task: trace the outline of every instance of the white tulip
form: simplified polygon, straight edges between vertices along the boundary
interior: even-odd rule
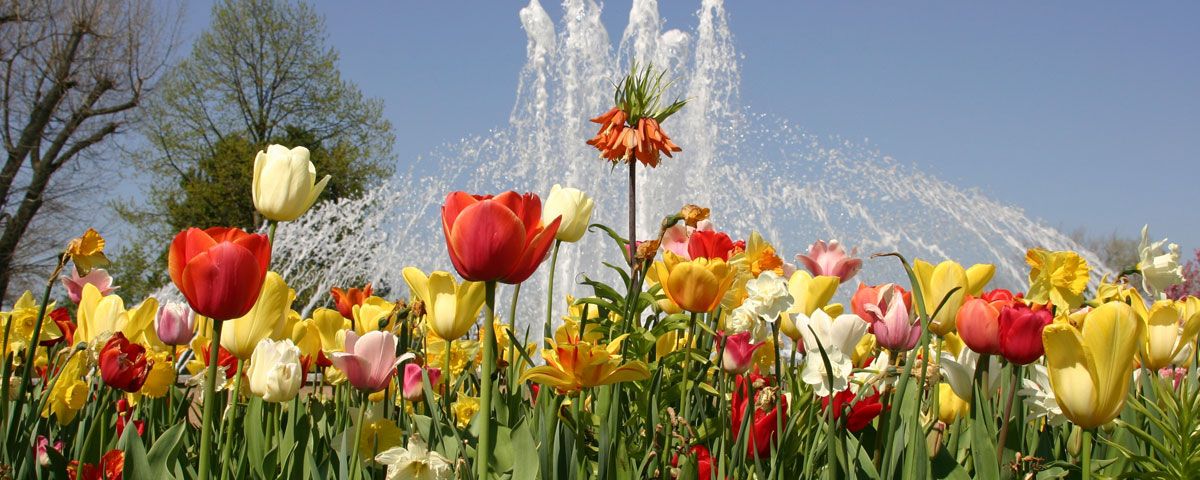
[[[268,219],[276,221],[291,221],[297,219],[311,207],[330,179],[328,175],[316,183],[316,168],[309,160],[309,150],[304,147],[297,147],[290,150],[280,145],[270,145],[266,151],[259,151],[255,159],[252,192],[253,202],[257,211]]]
[[[594,206],[593,198],[578,189],[565,187],[555,184],[550,191],[542,211],[542,224],[550,224],[555,218],[562,217],[555,238],[560,241],[570,243],[580,240],[584,234],[590,222]]]
[[[298,393],[303,384],[303,372],[300,360],[300,350],[291,340],[273,341],[268,338],[259,342],[251,357],[247,373],[251,392],[268,402],[284,402],[293,399]]]

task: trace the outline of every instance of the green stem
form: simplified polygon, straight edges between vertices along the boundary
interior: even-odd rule
[[[682,372],[683,376],[682,382],[683,388],[683,393],[681,396],[681,416],[685,421],[689,420],[688,416],[690,405],[690,395],[691,391],[690,382],[690,371],[692,354],[691,347],[695,333],[696,322],[699,314],[692,311],[688,324],[688,331],[684,349],[685,355]]]
[[[230,459],[233,442],[233,431],[237,429],[236,425],[239,402],[238,398],[242,384],[245,360],[239,360],[237,364],[237,368],[234,388],[230,396],[230,405],[228,411],[228,415],[224,418],[222,429],[225,433],[225,438],[222,446],[221,461],[222,471],[221,478],[226,480],[230,471]]]
[[[34,362],[45,317],[51,291],[59,274],[63,269],[67,257],[63,255],[53,273],[47,282],[44,290],[27,351],[22,376],[19,384],[15,407],[11,412],[12,418],[8,421],[6,438],[16,438],[15,428],[24,413],[23,409],[32,374]],[[0,391],[7,395],[8,391],[8,376],[7,373],[4,377],[4,388]],[[7,341],[2,348],[7,349]]]
[[[626,255],[631,269],[631,275],[637,275],[633,268],[636,262],[636,163],[636,159],[630,158],[628,162],[629,166],[629,184],[628,207],[629,235]]]
[[[552,338],[552,317],[554,298],[554,285],[556,265],[561,241],[555,240],[551,255],[547,292],[546,314],[545,318],[543,344],[546,348],[550,348],[550,341]]]
[[[278,224],[278,222],[274,220],[270,220],[268,224],[268,235],[269,243],[273,251],[274,241]]]
[[[202,426],[198,479],[210,479],[210,467],[213,445],[213,417],[215,413],[216,396],[215,391],[215,381],[217,373],[217,364],[219,360],[219,342],[223,321],[212,320],[212,339],[210,345],[209,363],[207,368],[203,398]]]
[[[361,443],[358,438],[352,439],[353,445],[351,449],[351,454],[348,460],[350,467],[350,478],[361,478],[360,472],[362,463],[359,458],[359,452],[361,447]],[[360,393],[360,405],[357,422],[355,426],[355,437],[360,437],[359,433],[363,428],[365,417],[365,413],[368,407],[368,393],[364,391]]]
[[[1092,475],[1091,462],[1093,437],[1093,433],[1092,429],[1084,429],[1082,433],[1082,464],[1081,462],[1082,476],[1083,480],[1090,480]]]
[[[584,452],[584,423],[582,419],[582,404],[585,398],[584,391],[580,390],[577,398],[573,399],[572,406],[576,427],[575,438],[575,453],[577,456],[577,479],[586,479],[586,456]]]
[[[475,464],[478,480],[490,480],[490,461],[493,455],[493,440],[492,436],[493,424],[495,415],[492,406],[492,398],[495,387],[493,377],[496,367],[496,340],[493,326],[496,314],[495,301],[496,282],[488,281],[485,285],[486,302],[488,309],[488,319],[483,329],[483,347],[484,351],[481,369],[480,411],[484,413],[483,418],[485,422],[480,431],[478,445],[478,454]]]
[[[511,371],[507,376],[509,391],[514,391],[517,377],[516,372],[520,370],[517,360],[516,342],[510,339],[508,350],[508,360]],[[519,295],[521,288],[521,284],[514,285],[509,314],[509,329],[512,334],[512,338],[516,338],[518,332],[517,327],[516,314]]]
[[[1011,364],[1012,374],[1012,379],[1009,388],[1008,396],[1003,416],[1001,420],[1002,424],[999,434],[997,449],[997,459],[1002,459],[1005,447],[1006,439],[1010,424],[1010,417],[1017,391],[1020,386],[1021,378],[1020,370],[1021,366],[1016,364]]]

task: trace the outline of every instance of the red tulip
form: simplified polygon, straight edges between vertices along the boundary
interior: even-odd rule
[[[496,281],[516,285],[527,279],[544,259],[558,229],[561,218],[557,218],[548,225],[541,224],[541,203],[539,197],[531,193],[521,195],[509,190],[495,197],[473,195],[458,191],[449,194],[442,208],[442,224],[451,261],[460,276],[469,281]]]
[[[364,304],[365,299],[371,296],[373,292],[371,283],[367,283],[362,289],[356,288],[350,288],[346,290],[340,288],[332,287],[330,292],[335,301],[336,308],[343,317],[348,319],[353,318],[353,306]]]
[[[42,346],[52,346],[63,342],[67,345],[73,345],[74,341],[73,336],[77,326],[72,320],[66,307],[59,307],[49,313],[49,317],[56,325],[62,333],[61,337],[50,340],[44,340],[38,344]]]
[[[754,458],[767,458],[770,454],[772,439],[776,436],[778,428],[777,417],[779,411],[775,406],[774,398],[766,398],[767,392],[761,388],[770,384],[768,379],[755,372],[748,375],[740,375],[735,378],[736,387],[732,397],[731,405],[732,409],[731,416],[732,429],[734,438],[739,435],[741,424],[747,408],[754,408],[749,426],[749,439],[747,447],[747,456]],[[786,417],[787,408],[787,399],[784,397],[779,399],[783,414]],[[752,385],[756,387],[754,399],[750,397],[750,389]],[[760,406],[767,405],[772,407],[769,411]],[[786,424],[786,418],[781,422]],[[776,390],[775,395],[779,394]]]
[[[145,354],[145,348],[141,345],[129,342],[122,333],[116,332],[108,341],[101,350],[99,357],[99,363],[103,381],[110,386],[130,393],[138,391],[143,385],[150,370]]]
[[[236,228],[215,227],[205,230],[190,228],[177,234],[170,246],[168,262],[170,277],[195,312],[219,321],[237,318],[246,314],[254,305],[260,292],[270,261],[271,247],[266,236],[261,234],[250,234]]]
[[[999,353],[1010,362],[1021,365],[1026,365],[1035,361],[1044,354],[1044,346],[1042,338],[1042,333],[1045,326],[1053,322],[1053,314],[1047,309],[1041,309],[1033,310],[1021,303],[1017,303],[1011,306],[1004,307],[999,316],[999,330],[1000,338]]]
[[[735,249],[735,244],[726,233],[707,230],[697,230],[689,237],[687,247],[689,256],[693,259],[700,258],[719,258],[723,260],[728,261],[731,251]]]
[[[850,406],[846,423],[847,430],[851,432],[859,432],[867,426],[882,412],[884,407],[880,402],[880,394],[877,392],[870,396],[861,398]],[[849,403],[854,400],[856,394],[847,389],[833,395],[833,414],[835,419],[840,419]],[[822,397],[822,408],[829,408],[830,397]]]
[[[122,398],[117,401],[116,408],[117,408],[116,431],[118,440],[122,435],[132,413],[128,400]],[[145,431],[145,422],[142,420],[132,420],[139,437],[144,435]]]
[[[237,372],[237,358],[232,355],[227,349],[218,346],[218,367],[224,367],[224,370],[226,379],[232,379]],[[208,366],[211,351],[210,348],[211,342],[200,346],[199,357],[206,367]]]
[[[67,468],[68,477],[72,479],[83,480],[121,480],[123,477],[124,455],[123,451],[114,449],[109,451],[102,456],[100,468],[93,464],[84,464],[80,470],[78,462],[73,460]],[[78,477],[76,474],[76,469],[78,469]]]
[[[708,480],[712,478],[712,460],[710,452],[704,445],[693,445],[690,449],[691,454],[695,457],[695,461],[697,466],[697,480]],[[672,467],[679,467],[679,454],[674,454],[672,461]]]
[[[722,369],[728,373],[741,374],[749,370],[753,362],[754,351],[767,344],[763,342],[753,344],[750,332],[742,332],[727,336],[718,331],[719,345],[723,344],[722,355]]]
[[[956,326],[958,334],[963,341],[971,350],[981,354],[1000,354],[1000,333],[999,322],[1000,310],[1013,303],[1013,295],[1008,290],[997,289],[984,293],[981,297],[975,298],[969,297],[959,309],[956,315]]]

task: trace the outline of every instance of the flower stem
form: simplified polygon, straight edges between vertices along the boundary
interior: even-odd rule
[[[270,220],[268,223],[268,234],[269,244],[273,250],[275,235],[276,237],[276,231],[278,224],[278,222],[274,220]]]
[[[1081,467],[1083,480],[1090,480],[1092,475],[1091,464],[1093,433],[1092,429],[1084,429],[1082,433],[1082,458]]]
[[[1001,420],[1001,428],[999,435],[997,449],[997,459],[1003,458],[1006,439],[1010,424],[1010,417],[1016,394],[1021,382],[1020,365],[1011,364],[1012,374],[1012,379],[1009,388],[1009,393],[1003,416]]]
[[[690,396],[691,390],[690,385],[690,372],[692,352],[691,351],[691,346],[695,333],[695,329],[698,313],[692,311],[688,324],[688,331],[684,346],[685,356],[682,371],[683,377],[682,381],[683,389],[683,394],[681,397],[681,416],[685,421],[689,420],[688,415],[690,403]]]
[[[629,192],[628,199],[629,241],[627,254],[629,263],[631,267],[631,276],[636,274],[632,267],[636,264],[636,163],[636,159],[630,158],[628,162],[629,166]]]
[[[555,240],[551,255],[549,270],[547,293],[546,313],[544,327],[543,345],[547,348],[550,348],[550,340],[552,337],[552,315],[554,299],[554,285],[556,265],[561,241]]]
[[[361,437],[360,433],[364,427],[365,413],[368,407],[368,393],[364,391],[360,393],[360,405],[357,422],[355,428],[356,437],[353,441],[352,452],[348,460],[350,467],[349,478],[361,478],[360,472],[362,463],[358,457],[361,446]]]
[[[206,479],[210,478],[210,466],[213,447],[213,417],[215,413],[216,396],[215,391],[215,378],[217,374],[217,365],[219,358],[219,342],[223,321],[212,320],[212,339],[210,345],[209,361],[205,379],[205,388],[203,394],[203,404],[202,427],[198,478]]]
[[[485,285],[486,304],[489,312],[487,322],[483,327],[483,347],[484,351],[481,369],[480,410],[485,415],[481,415],[485,422],[479,434],[478,453],[475,466],[478,480],[490,480],[490,461],[493,455],[493,444],[492,431],[494,427],[493,423],[495,415],[492,408],[492,399],[495,386],[492,378],[496,368],[496,341],[494,329],[494,324],[496,309],[495,300],[496,282],[488,281]]]
[[[516,379],[519,368],[516,346],[516,342],[509,340],[509,346],[507,350],[509,366],[511,371],[507,376],[507,380],[509,391],[515,390]],[[522,284],[519,283],[514,285],[509,314],[509,331],[513,338],[516,338],[518,330],[516,317],[518,300]]]
[[[43,327],[50,294],[59,274],[62,270],[68,257],[62,254],[54,271],[47,281],[38,310],[38,313],[26,352],[26,358],[18,389],[15,407],[12,412],[12,417],[7,427],[7,434],[5,438],[15,438],[15,428],[24,413],[23,407],[29,386],[41,332]],[[3,394],[7,398],[8,391],[8,375],[4,374]],[[3,347],[7,350],[7,341]]]
[[[238,360],[235,383],[234,388],[230,396],[230,405],[228,411],[228,416],[224,418],[222,430],[225,432],[225,437],[221,452],[221,464],[223,467],[221,477],[223,479],[228,478],[230,459],[233,441],[233,433],[236,428],[235,424],[237,420],[237,413],[239,402],[238,398],[242,384],[245,360]]]

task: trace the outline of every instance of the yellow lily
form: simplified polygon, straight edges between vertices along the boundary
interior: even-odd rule
[[[835,294],[841,280],[834,276],[813,276],[805,270],[798,270],[788,279],[788,290],[793,299],[792,307],[781,315],[782,321],[780,327],[782,332],[794,341],[800,341],[801,334],[791,317],[795,314],[801,314],[809,316],[818,309],[824,309]],[[826,310],[833,318],[841,314],[841,306],[838,304],[836,311]]]
[[[1195,338],[1200,329],[1200,315],[1194,313],[1186,317],[1187,309],[1185,301],[1161,300],[1153,304],[1148,313],[1143,319],[1146,329],[1146,337],[1141,351],[1143,365],[1154,371],[1171,365],[1173,361]]]
[[[1058,404],[1064,415],[1074,423],[1085,429],[1097,427],[1110,421],[1120,413],[1128,390],[1135,357],[1145,334],[1145,327],[1130,306],[1120,302],[1109,302],[1089,311],[1081,328],[1077,329],[1069,323],[1055,322],[1045,327],[1043,334],[1049,378]]]
[[[1030,286],[1026,297],[1030,302],[1039,303],[1051,302],[1058,310],[1070,310],[1083,304],[1082,294],[1088,283],[1090,267],[1080,255],[1072,251],[1049,251],[1037,248],[1026,251],[1026,262],[1031,267],[1029,275]]]
[[[31,344],[31,340],[39,309],[30,291],[25,291],[17,301],[10,312],[0,312],[0,333],[8,329],[8,344],[4,353],[7,355],[22,351]],[[46,305],[46,314],[38,342],[60,338],[62,334],[56,323],[49,319],[49,313],[55,309],[54,302]]]
[[[706,313],[714,310],[721,302],[735,279],[735,269],[720,258],[699,258],[691,260],[684,260],[668,250],[664,255],[664,261],[655,262],[650,272],[662,286],[664,292],[670,300],[684,310],[696,313]]]
[[[268,272],[266,276],[258,299],[250,311],[242,317],[226,321],[221,332],[220,345],[241,361],[250,358],[255,348],[261,340],[269,337],[286,322],[292,296],[290,290],[280,275],[274,272]]]
[[[965,295],[972,291],[979,293],[994,272],[994,267],[984,264],[971,266],[971,275],[957,262],[946,260],[935,266],[921,259],[914,259],[913,268],[922,296],[926,314],[930,316],[930,330],[941,337],[955,331],[955,321],[956,315],[964,300]],[[953,294],[949,292],[957,287]]]
[[[55,415],[59,425],[66,425],[70,423],[86,403],[89,395],[89,383],[84,379],[84,375],[89,368],[87,351],[77,350],[72,355],[59,373],[50,392],[47,404],[41,413],[42,418],[49,418],[51,414]]]
[[[625,336],[621,336],[607,345],[596,345],[586,342],[559,345],[555,342],[551,342],[553,348],[544,350],[543,355],[547,365],[531,368],[520,377],[521,382],[528,380],[553,387],[561,393],[567,394],[581,389],[622,382],[644,380],[651,375],[644,361],[636,361],[622,364],[622,357],[618,354],[621,342]]]
[[[405,267],[402,273],[414,296],[425,304],[426,316],[426,323],[440,338],[454,340],[466,335],[475,323],[485,299],[485,283],[464,281],[460,285],[450,273],[442,271],[434,271],[428,276],[415,267]]]
[[[393,320],[392,314],[395,310],[395,304],[377,296],[371,296],[364,300],[363,304],[352,306],[354,329],[361,336],[372,331],[381,330],[387,331],[391,329]],[[386,320],[385,324],[381,326],[379,322]]]

